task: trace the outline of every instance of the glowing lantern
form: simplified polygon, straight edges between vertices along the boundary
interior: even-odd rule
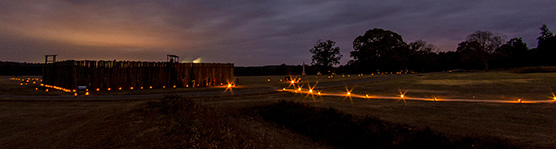
[[[270,78],[266,80],[269,82],[272,80]]]
[[[350,96],[352,94],[349,92],[347,92],[347,96]]]
[[[231,88],[232,86],[232,84],[228,84],[227,87],[227,88]]]
[[[283,88],[283,91],[286,91],[286,88]]]
[[[44,86],[45,85],[41,83],[40,86]]]
[[[522,103],[522,99],[518,99],[518,102],[521,103]]]
[[[77,96],[79,94],[75,93],[74,92],[74,96]]]
[[[130,90],[133,90],[133,87],[130,87]]]
[[[107,91],[110,91],[111,89],[112,88],[107,88]]]
[[[292,80],[291,83],[292,84],[296,83]]]
[[[162,87],[165,88],[165,86]]]
[[[310,88],[309,93],[312,93],[314,91],[311,89]]]
[[[401,96],[400,94],[400,98],[404,98],[404,97],[403,93]]]
[[[20,86],[24,85],[22,84],[24,83],[20,83]]]
[[[190,85],[186,85],[187,89],[189,86]],[[222,86],[222,83],[221,84]]]
[[[143,90],[143,87],[140,87],[141,90]]]
[[[152,89],[152,86],[149,86],[149,89]]]
[[[298,88],[298,91],[301,91],[302,88]]]
[[[34,88],[37,90],[38,90],[38,88]]]
[[[98,87],[96,90],[97,92],[101,90],[99,89]]]
[[[71,91],[76,92],[76,90],[74,89]]]
[[[88,89],[86,89],[86,92],[88,92]]]
[[[368,94],[367,93],[365,97],[368,98],[369,98]]]
[[[120,90],[122,90],[122,87],[117,88]]]
[[[48,92],[50,90],[46,89],[45,88],[45,92]]]
[[[173,88],[176,88],[176,85],[173,85]]]
[[[89,94],[89,92],[86,92],[85,95],[88,96]]]
[[[317,92],[318,95],[322,95],[321,94],[320,90],[319,92]]]
[[[35,80],[33,83],[34,84],[36,84]]]

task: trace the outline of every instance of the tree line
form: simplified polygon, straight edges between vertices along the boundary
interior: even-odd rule
[[[546,25],[542,25],[539,37],[537,47],[530,49],[524,41],[520,38],[513,38],[506,41],[503,35],[480,30],[468,35],[465,41],[459,43],[456,51],[441,51],[434,45],[423,40],[419,40],[407,43],[403,40],[402,36],[392,31],[376,28],[367,31],[362,35],[355,38],[353,42],[353,49],[350,53],[351,60],[345,65],[334,68],[333,65],[338,64],[341,56],[339,47],[335,46],[335,42],[330,40],[322,41],[320,39],[310,51],[313,55],[311,64],[320,72],[324,73],[332,70],[341,73],[365,73],[409,71],[422,72],[444,71],[456,69],[469,70],[485,70],[505,68],[506,69],[518,67],[533,66],[551,66],[556,65],[556,61],[550,59],[556,55],[556,38]]]

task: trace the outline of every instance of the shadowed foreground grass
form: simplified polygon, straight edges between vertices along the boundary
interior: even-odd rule
[[[358,118],[351,115],[340,112],[333,108],[318,108],[299,103],[286,101],[281,101],[275,104],[259,107],[259,114],[264,120],[276,123],[297,132],[305,135],[311,138],[315,141],[323,141],[330,145],[341,148],[518,148],[508,141],[498,138],[486,136],[461,137],[455,136],[448,136],[434,131],[426,127],[414,127],[406,125],[387,122],[374,117],[370,117]]]

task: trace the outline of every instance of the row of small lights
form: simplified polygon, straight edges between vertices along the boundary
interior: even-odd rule
[[[404,95],[408,92],[402,92],[400,89],[400,92],[399,99],[404,100],[408,97]],[[307,93],[313,95],[314,93],[314,91],[313,91],[316,86],[316,85],[312,87],[310,86],[309,85]],[[346,92],[345,96],[351,98],[353,89],[349,90],[348,90],[346,86]],[[296,89],[295,88],[294,90],[295,93],[303,93],[302,86],[301,86]],[[428,100],[432,101],[439,101],[439,99],[435,97]],[[556,101],[556,96],[553,92],[552,96],[552,100],[555,101]],[[367,94],[362,98],[370,99],[372,97]],[[517,103],[523,103],[524,100],[520,99],[517,99]],[[296,81],[292,81],[291,80],[290,85],[294,85],[294,89]],[[322,91],[318,90],[316,94],[320,96]],[[286,88],[283,88],[282,90],[283,92],[287,91]]]
[[[49,92],[49,90],[48,88],[62,91],[68,93],[74,92],[74,96],[77,96],[77,90],[75,89],[69,89],[57,86],[44,84],[41,83],[40,86],[45,87],[46,87],[45,92]],[[24,81],[20,83],[21,86],[25,85],[29,85],[27,83],[31,81],[32,81],[33,84],[36,84],[36,81],[41,81],[42,83],[42,79],[34,78],[20,79],[22,78],[10,78],[10,80],[22,81]],[[89,94],[89,89],[86,89],[85,91],[85,95],[88,96]],[[230,87],[236,86],[229,83],[227,86],[227,88],[232,88]],[[106,90],[111,92],[111,88],[107,88]],[[173,84],[172,88],[176,88],[178,86],[174,85]],[[122,86],[117,89],[119,90],[123,90]],[[100,88],[96,88],[96,91],[99,92],[100,90]],[[135,88],[133,87],[129,87],[130,90],[132,90]],[[153,89],[153,86],[149,86],[149,89]],[[219,84],[222,86],[224,86],[223,82]],[[185,87],[189,88],[189,85],[185,85]],[[165,87],[167,86],[162,86],[163,89],[167,88]],[[140,87],[141,90],[145,89],[143,88],[145,87]],[[200,86],[200,84],[197,84],[197,86]],[[38,90],[38,88],[35,88],[35,90]]]

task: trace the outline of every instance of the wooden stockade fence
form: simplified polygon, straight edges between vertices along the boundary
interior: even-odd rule
[[[151,85],[153,88],[170,87],[183,87],[196,85],[197,86],[215,85],[226,84],[233,81],[233,63],[181,63],[159,62],[144,62],[122,61],[79,61],[69,60],[46,64],[44,69],[43,78],[43,83],[49,85],[60,87],[67,89],[77,89],[78,86],[87,86],[88,89],[94,89],[98,88],[104,90],[109,88],[116,89],[121,87],[128,89],[132,87],[136,88],[143,87],[147,88]]]

